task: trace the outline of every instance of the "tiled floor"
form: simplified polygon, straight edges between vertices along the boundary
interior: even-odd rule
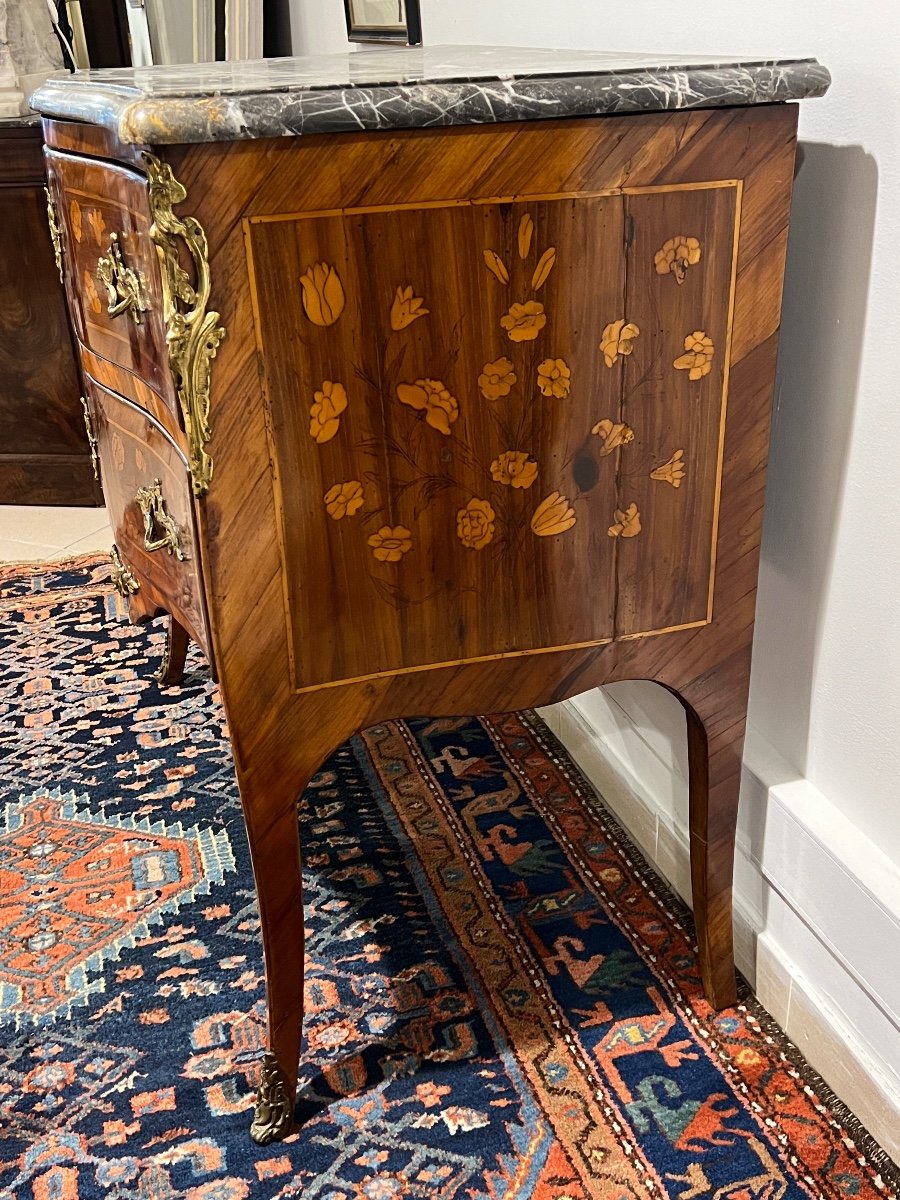
[[[38,561],[64,558],[84,553],[108,551],[113,539],[104,508],[45,507],[29,506],[0,506],[0,562]]]

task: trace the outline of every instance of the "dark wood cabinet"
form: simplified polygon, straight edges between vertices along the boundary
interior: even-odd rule
[[[0,504],[99,505],[103,501],[94,472],[83,411],[79,399],[82,390],[63,288],[55,263],[48,223],[41,130],[38,122],[0,124]]]

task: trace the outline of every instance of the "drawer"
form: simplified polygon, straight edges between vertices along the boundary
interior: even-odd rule
[[[163,612],[172,613],[210,658],[210,648],[189,478],[185,456],[158,423],[138,407],[86,376],[87,397],[99,450],[103,490],[119,556],[133,578],[126,590],[131,618],[139,623]]]
[[[45,149],[49,189],[54,202],[62,247],[62,259],[73,322],[80,341],[97,355],[123,367],[147,382],[158,394],[177,419],[178,405],[168,363],[163,297],[157,249],[150,235],[151,220],[146,177],[122,166]]]
[[[157,424],[161,425],[170,438],[187,458],[187,438],[176,416],[156,391],[138,376],[90,350],[78,341],[82,372],[96,384],[121,397],[144,410]]]

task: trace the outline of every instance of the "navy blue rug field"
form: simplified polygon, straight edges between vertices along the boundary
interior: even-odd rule
[[[31,1200],[238,1200],[242,1198],[533,1200],[884,1198],[896,1195],[897,1171],[752,1000],[716,1015],[701,997],[689,916],[645,865],[543,725],[530,713],[476,720],[414,720],[377,726],[343,746],[322,768],[299,805],[305,860],[308,979],[297,1132],[280,1145],[255,1147],[247,1131],[264,1035],[264,982],[256,905],[223,711],[202,660],[192,651],[184,686],[162,690],[154,680],[163,634],[128,626],[104,561],[87,559],[55,566],[0,570],[0,1195]]]

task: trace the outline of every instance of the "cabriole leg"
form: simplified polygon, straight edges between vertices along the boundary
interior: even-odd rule
[[[189,636],[186,630],[178,623],[174,617],[170,616],[168,620],[166,639],[166,643],[160,668],[157,674],[157,680],[161,686],[179,685],[183,682],[185,665],[189,644]]]
[[[749,652],[676,692],[686,711],[689,759],[690,815],[690,843],[693,907],[699,947],[700,968],[707,1000],[718,1010],[736,1003],[733,931],[732,892],[736,830],[749,679]]]
[[[268,1037],[251,1131],[252,1140],[263,1145],[284,1138],[292,1130],[302,1029],[304,970],[304,919],[297,803],[312,772],[301,777],[287,775],[276,783],[264,783],[258,774],[238,772],[259,905],[267,987]]]

